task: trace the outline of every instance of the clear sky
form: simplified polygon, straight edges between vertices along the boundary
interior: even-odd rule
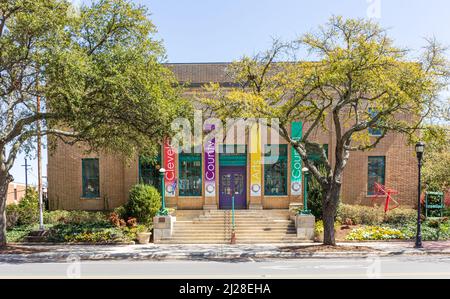
[[[226,62],[238,59],[245,54],[250,55],[266,49],[270,46],[272,36],[287,40],[291,40],[306,32],[310,31],[325,23],[331,15],[341,15],[345,17],[374,18],[389,30],[397,45],[417,51],[424,45],[423,37],[434,36],[445,45],[450,45],[450,0],[221,0],[136,0],[136,2],[147,6],[152,14],[151,18],[159,30],[158,37],[164,40],[169,62]],[[24,182],[23,155],[17,159],[12,173],[18,182]],[[32,160],[32,168],[29,172],[29,180],[34,184],[37,180],[37,171],[36,162]],[[42,164],[46,167],[46,158]],[[77,3],[81,0],[72,0]]]

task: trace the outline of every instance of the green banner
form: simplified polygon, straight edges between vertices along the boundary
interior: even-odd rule
[[[300,156],[295,149],[291,145],[291,194],[296,196],[301,195],[301,191],[302,169],[302,161]],[[300,140],[302,136],[302,122],[292,122],[291,127],[291,136],[293,140]]]

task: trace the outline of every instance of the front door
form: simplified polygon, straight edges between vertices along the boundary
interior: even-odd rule
[[[235,209],[246,209],[246,171],[245,166],[224,166],[219,168],[220,178],[219,182],[220,186],[219,203],[219,209],[231,209],[232,205],[232,196],[234,196]]]

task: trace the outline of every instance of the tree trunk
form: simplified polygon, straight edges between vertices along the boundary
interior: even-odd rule
[[[8,188],[9,183],[11,182],[11,178],[9,174],[7,173],[1,173],[0,171],[0,248],[6,246],[6,200]]]
[[[323,214],[324,236],[323,245],[336,245],[335,236],[334,223],[338,206],[341,186],[341,184],[337,183],[331,183],[328,188],[324,190],[323,201]]]

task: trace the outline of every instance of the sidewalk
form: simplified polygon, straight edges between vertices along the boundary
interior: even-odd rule
[[[450,255],[450,241],[431,242],[424,242],[424,249],[413,249],[414,242],[359,242],[339,243],[337,247],[322,246],[318,243],[284,244],[251,244],[229,245],[174,245],[170,244],[126,245],[17,245],[10,247],[14,250],[0,252],[0,262],[15,263],[46,262],[62,262],[78,260],[220,260],[241,261],[256,259],[303,258],[328,258],[351,257],[360,258],[377,256],[410,255]],[[15,248],[22,250],[25,253],[16,253]]]

